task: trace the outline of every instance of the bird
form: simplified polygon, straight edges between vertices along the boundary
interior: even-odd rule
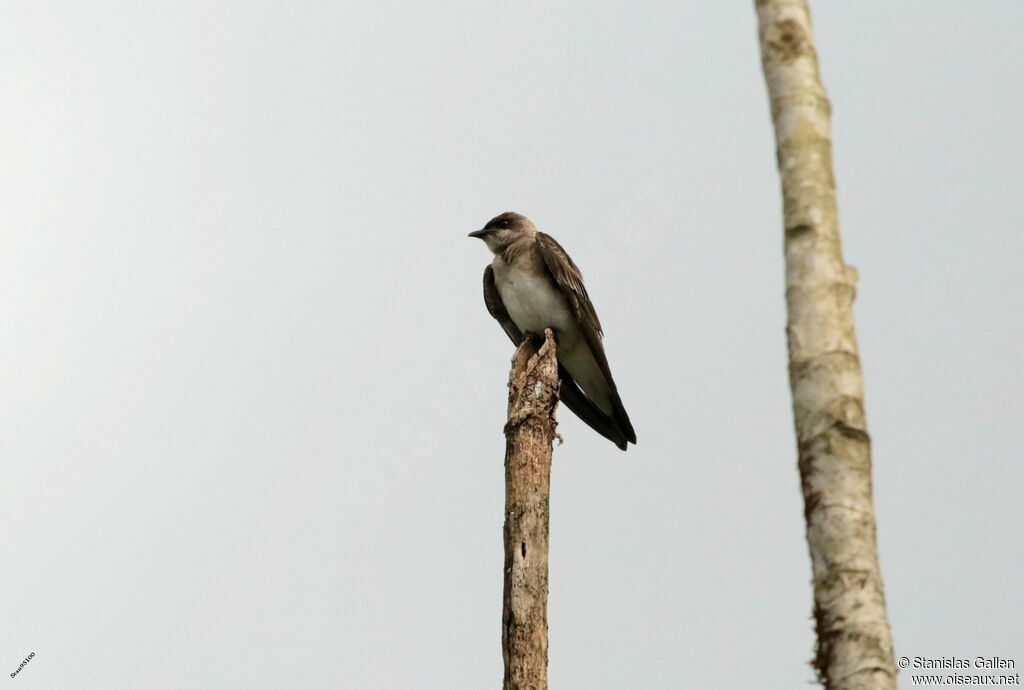
[[[551,236],[539,231],[533,222],[524,215],[509,211],[494,217],[482,229],[469,233],[469,237],[481,239],[494,255],[492,263],[485,268],[483,279],[484,302],[488,311],[517,347],[526,338],[542,338],[546,329],[551,328],[555,335],[559,373],[561,401],[584,422],[625,452],[628,443],[636,444],[636,435],[619,394],[604,351],[602,326],[584,284],[581,272],[560,244]]]

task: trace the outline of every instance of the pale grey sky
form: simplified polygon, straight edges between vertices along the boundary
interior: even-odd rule
[[[479,280],[488,252],[465,235],[502,210],[520,210],[561,241],[583,270],[607,333],[606,346],[640,443],[624,455],[565,411],[554,462],[551,539],[551,687],[564,689],[793,688],[812,680],[811,595],[786,377],[780,203],[751,3],[211,2],[36,2],[0,2],[0,584],[0,674],[27,690],[268,690],[325,688],[475,690],[500,684],[502,454],[509,342],[483,308]],[[846,258],[862,275],[856,311],[866,381],[882,564],[897,655],[1000,655],[1024,664],[1024,507],[1022,218],[1024,173],[1024,3],[898,2],[812,3],[824,76],[834,107],[834,148]],[[13,681],[8,676],[31,651],[37,654]]]

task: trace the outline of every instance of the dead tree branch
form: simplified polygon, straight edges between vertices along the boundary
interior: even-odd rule
[[[540,347],[528,340],[518,347],[513,358],[509,381],[508,421],[505,427],[506,442],[505,471],[504,576],[502,642],[505,672],[502,690],[547,690],[548,631],[547,627],[549,498],[552,441],[555,435],[559,380],[554,337],[549,328]]]
[[[826,690],[895,690],[895,666],[877,550],[871,479],[871,450],[864,407],[863,382],[852,308],[857,272],[844,262],[841,250],[831,152],[830,105],[822,84],[806,0],[756,0],[762,61],[774,125],[783,199],[789,373],[814,590],[814,612],[818,640],[814,665]]]

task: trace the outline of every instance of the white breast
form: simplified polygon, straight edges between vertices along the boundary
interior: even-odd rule
[[[542,277],[529,272],[519,270],[513,266],[501,272],[505,275],[497,276],[496,287],[511,318],[522,331],[529,331],[536,334],[542,334],[545,328],[552,327],[559,331],[568,332],[576,332],[575,322],[565,298],[546,276]]]

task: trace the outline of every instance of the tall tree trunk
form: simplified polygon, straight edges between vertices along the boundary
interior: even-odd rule
[[[756,0],[761,51],[777,144],[777,161],[783,191],[789,372],[814,588],[814,611],[818,640],[814,665],[827,690],[895,689],[895,667],[878,560],[872,495],[870,444],[864,411],[863,386],[852,310],[857,272],[844,263],[841,252],[830,142],[830,107],[820,77],[806,0]]]
[[[558,399],[559,382],[555,343],[552,331],[548,329],[540,349],[528,340],[519,346],[513,358],[509,381],[508,421],[505,427],[506,442],[505,471],[506,490],[504,536],[504,575],[502,643],[504,662],[503,690],[546,690],[548,638],[546,610],[548,589],[549,494],[552,447],[556,424],[554,414]]]

